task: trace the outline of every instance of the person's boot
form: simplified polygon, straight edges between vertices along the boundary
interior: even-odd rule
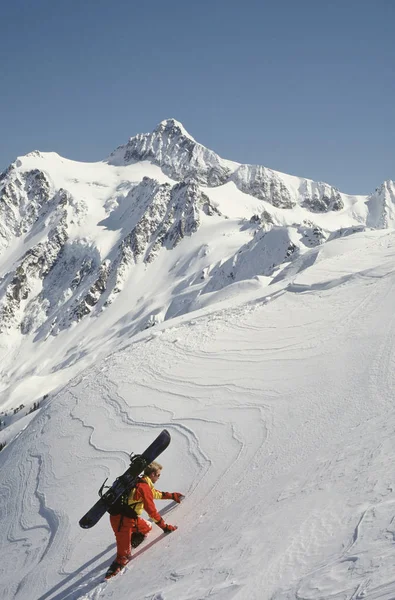
[[[136,532],[132,534],[131,539],[131,547],[135,549],[136,548],[144,541],[146,537],[147,536],[140,532]]]
[[[124,569],[124,566],[114,561],[110,566],[107,571],[105,577],[105,579],[109,579],[113,577],[118,574],[118,573]]]

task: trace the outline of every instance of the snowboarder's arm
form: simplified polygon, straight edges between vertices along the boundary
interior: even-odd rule
[[[159,500],[163,498],[163,492],[162,492],[158,490],[157,491],[154,487],[150,490],[152,491],[153,498]]]
[[[184,496],[184,495],[178,492],[172,492],[174,493],[166,492],[160,492],[161,494],[160,498],[162,499],[166,499],[173,500],[178,503],[179,503],[183,500]]]
[[[152,491],[148,486],[145,485],[138,488],[139,494],[143,503],[144,508],[153,521],[166,533],[169,533],[177,529],[177,527],[172,525],[166,524],[163,519],[158,512],[155,505],[154,501],[154,497]]]
[[[143,503],[144,509],[155,523],[161,522],[161,517],[156,508],[154,501],[154,496],[153,492],[148,485],[142,485],[138,487],[139,495]],[[161,496],[158,497],[161,498]]]

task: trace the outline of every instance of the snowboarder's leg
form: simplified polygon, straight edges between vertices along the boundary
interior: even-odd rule
[[[110,521],[116,538],[117,550],[117,554],[116,561],[119,565],[124,566],[130,561],[131,557],[131,544],[130,546],[131,534],[134,520],[120,515],[113,516],[110,516]]]
[[[143,535],[147,535],[152,529],[152,524],[148,521],[143,518],[139,517],[136,521],[135,529],[133,529],[133,531],[137,531],[143,534]]]
[[[134,525],[132,529],[131,542],[131,547],[136,548],[143,542],[147,535],[152,529],[152,524],[142,518],[135,519]]]

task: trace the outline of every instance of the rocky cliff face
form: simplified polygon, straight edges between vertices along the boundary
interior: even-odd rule
[[[370,227],[380,229],[384,229],[395,226],[395,183],[389,179],[383,183],[369,198],[367,202],[368,213],[367,224]]]
[[[312,212],[316,213],[332,211],[340,211],[345,207],[340,192],[335,188],[327,184],[320,182],[316,183],[311,181],[305,180],[302,185],[300,191],[301,193],[302,205]]]
[[[231,179],[242,192],[249,194],[259,199],[264,200],[269,203],[278,208],[290,209],[296,205],[296,201],[292,199],[289,190],[275,173],[269,169],[260,166],[242,165],[232,174]]]
[[[50,198],[50,187],[49,182],[45,174],[37,169],[21,174],[13,164],[7,170],[0,175],[0,251],[7,247],[14,237],[19,237],[28,231],[38,218],[50,210],[49,202]]]
[[[243,192],[280,208],[293,208],[298,202],[312,212],[340,211],[343,205],[340,193],[334,188],[326,184],[304,180],[299,193],[295,196],[281,180],[275,172],[262,166],[252,165],[243,165],[220,158],[217,154],[198,143],[188,134],[181,124],[172,119],[160,123],[152,133],[138,135],[130,139],[127,144],[116,149],[110,156],[108,160],[110,164],[123,165],[145,160],[151,161],[160,167],[166,175],[178,182],[192,177],[198,184],[210,187],[216,187],[231,181]]]
[[[112,153],[108,160],[110,164],[128,164],[139,161],[148,160],[160,166],[164,173],[176,181],[184,180],[191,177],[198,183],[203,185],[214,186],[220,185],[226,182],[231,172],[228,162],[223,160],[212,151],[197,143],[185,130],[182,125],[173,119],[169,119],[160,123],[152,133],[146,134],[140,134],[132,138],[125,146],[121,146]]]
[[[2,176],[0,208],[2,216],[2,238],[4,247],[8,246],[14,237],[40,238],[39,242],[31,246],[4,275],[0,282],[0,332],[18,326],[24,335],[42,329],[42,335],[54,334],[87,316],[99,306],[100,310],[112,303],[121,290],[133,266],[139,262],[151,264],[162,249],[172,250],[184,237],[193,235],[199,228],[202,214],[209,216],[221,214],[193,179],[171,185],[146,177],[132,188],[124,201],[129,208],[129,221],[123,223],[122,236],[112,249],[109,256],[103,259],[95,245],[84,239],[69,239],[70,223],[83,225],[89,215],[82,199],[78,200],[65,190],[61,189],[54,193],[45,174],[39,170],[22,172],[12,168]],[[110,215],[119,208],[117,202],[111,204]]]
[[[67,240],[67,213],[68,193],[61,190],[51,199],[52,209],[50,214],[47,209],[42,211],[45,202],[49,201],[49,186],[44,174],[36,172],[34,174],[28,172],[24,184],[28,200],[29,194],[33,195],[28,208],[26,206],[26,197],[22,202],[23,194],[19,199],[19,220],[15,211],[11,225],[17,232],[19,236],[30,231],[28,225],[36,224],[40,217],[42,227],[46,226],[43,221],[47,217],[47,230],[42,241],[34,245],[23,254],[13,269],[4,276],[0,282],[0,331],[19,322],[24,321],[22,307],[27,304],[32,294],[38,289],[56,262]],[[5,195],[8,201],[10,186],[5,185],[7,191]],[[21,327],[24,332],[28,329],[25,324],[21,323]],[[5,239],[10,242],[9,234]],[[18,184],[23,178],[17,178]],[[40,232],[36,231],[36,235]]]

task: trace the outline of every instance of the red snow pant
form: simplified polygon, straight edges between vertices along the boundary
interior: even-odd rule
[[[110,517],[110,522],[116,538],[117,552],[116,562],[123,566],[129,562],[131,558],[131,537],[134,532],[139,532],[146,536],[152,529],[152,525],[143,518],[130,518],[120,515],[110,516]]]

